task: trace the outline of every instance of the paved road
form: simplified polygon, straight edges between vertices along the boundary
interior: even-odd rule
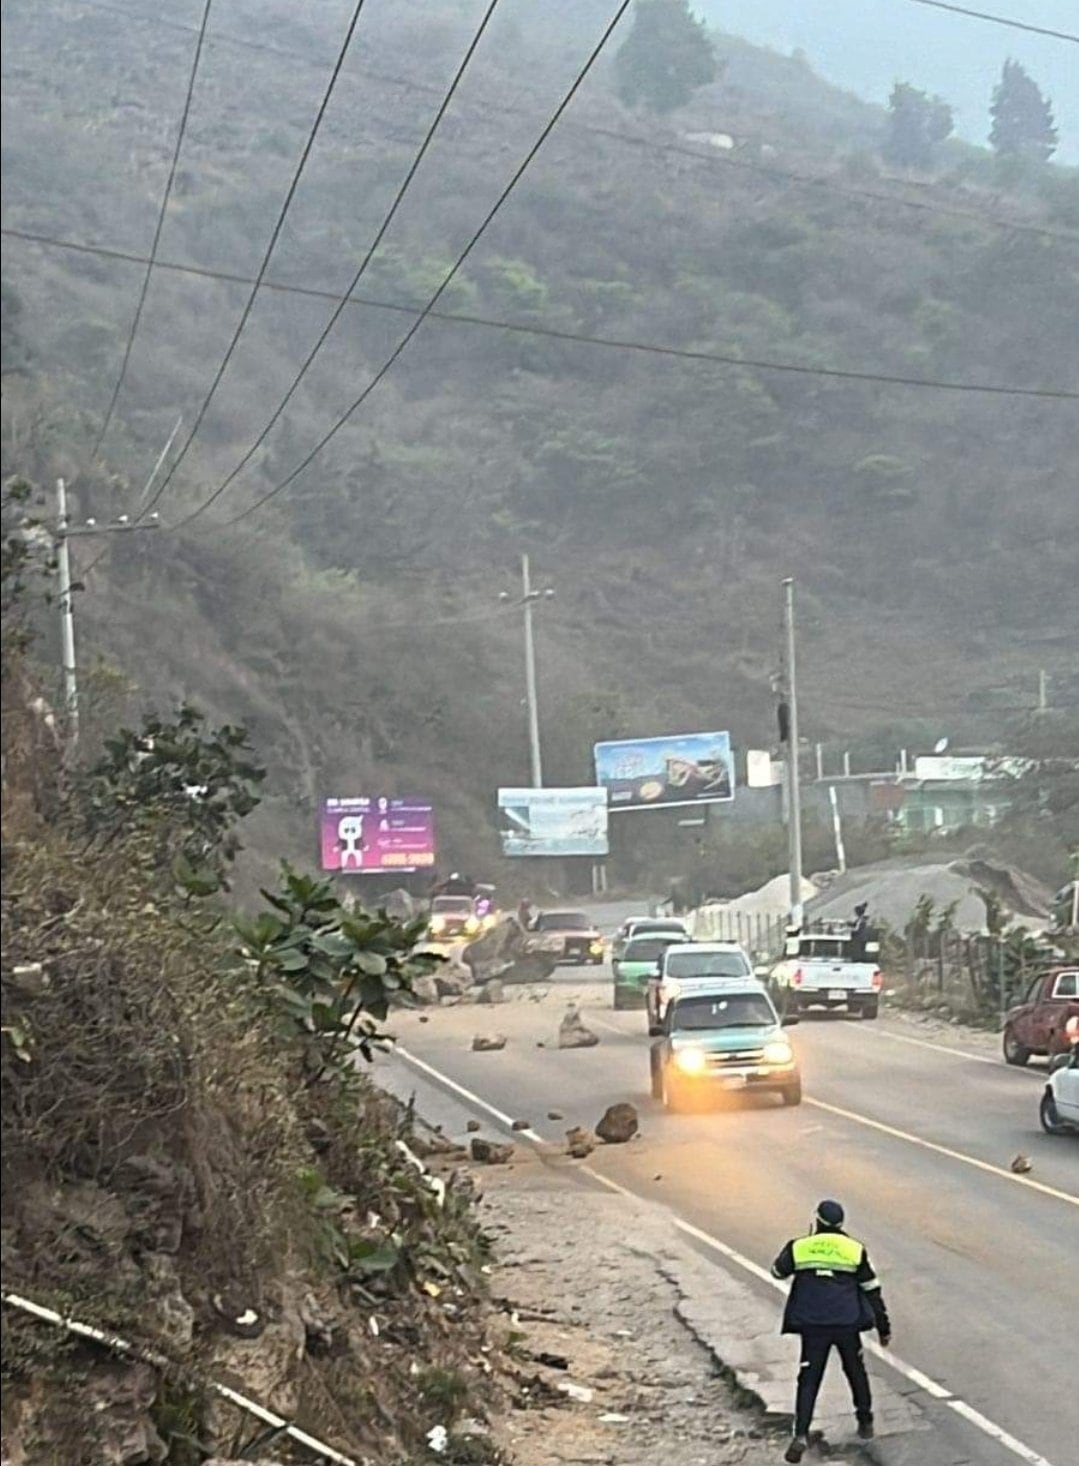
[[[594,1167],[611,1181],[666,1205],[752,1262],[767,1266],[785,1238],[803,1228],[820,1196],[839,1196],[887,1282],[896,1331],[895,1352],[1032,1450],[1056,1466],[1075,1460],[1076,1350],[1074,1288],[1067,1275],[1079,1236],[1079,1140],[1042,1136],[1036,1114],[1041,1075],[1005,1068],[986,1043],[943,1034],[939,1044],[904,1021],[808,1020],[791,1033],[804,1068],[806,1103],[791,1111],[763,1097],[702,1115],[668,1116],[648,1096],[647,1038],[642,1014],[610,1011],[609,974],[561,972],[543,1002],[515,1001],[497,1009],[453,1008],[434,1012],[426,1024],[407,1014],[395,1025],[402,1044],[418,1059],[512,1118],[528,1119],[542,1138],[558,1142],[569,1123],[593,1123],[608,1103],[630,1099],[641,1111],[643,1139],[628,1147],[602,1148]],[[563,1052],[553,1046],[563,1000],[575,995],[603,1040],[597,1049]],[[511,1040],[503,1052],[472,1054],[468,1047],[475,1031],[497,1028]],[[997,1460],[997,1449],[972,1429],[971,1462]],[[1035,1162],[1028,1178],[1013,1176],[1009,1162],[1020,1151]],[[553,1107],[566,1119],[545,1119]]]

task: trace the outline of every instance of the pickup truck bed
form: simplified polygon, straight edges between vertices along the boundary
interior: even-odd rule
[[[883,979],[876,957],[868,956],[866,960],[848,960],[849,941],[845,937],[833,935],[820,936],[810,933],[799,938],[797,954],[792,950],[794,942],[788,947],[788,955],[773,968],[768,982],[780,1012],[795,1013],[810,1008],[843,1008],[868,1019],[877,1019]]]

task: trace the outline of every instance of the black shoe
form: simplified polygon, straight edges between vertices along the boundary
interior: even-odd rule
[[[784,1456],[784,1460],[789,1463],[799,1463],[808,1448],[808,1439],[804,1436],[796,1435],[791,1439]]]
[[[874,1438],[875,1432],[873,1419],[870,1417],[858,1421],[857,1428],[857,1437],[861,1440],[870,1440]]]

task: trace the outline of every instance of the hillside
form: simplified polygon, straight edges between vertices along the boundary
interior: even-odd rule
[[[391,788],[435,797],[448,861],[490,861],[494,788],[527,778],[519,617],[499,604],[524,549],[557,593],[538,623],[547,780],[586,780],[593,737],[728,725],[739,743],[771,741],[779,577],[795,573],[801,589],[803,732],[848,743],[904,724],[993,739],[1013,726],[994,706],[1029,707],[1043,667],[1059,700],[1074,702],[1078,420],[1075,402],[929,389],[691,360],[477,324],[482,320],[798,367],[1074,391],[1079,385],[1079,181],[1055,168],[1004,189],[983,154],[954,144],[935,175],[900,175],[879,160],[882,113],[820,81],[804,63],[723,39],[724,75],[666,122],[625,112],[602,63],[440,305],[453,319],[432,319],[355,418],[294,484],[232,529],[228,521],[291,471],[378,369],[536,136],[610,14],[606,5],[562,3],[501,11],[359,294],[382,306],[351,306],[278,426],[242,476],[191,527],[116,540],[90,574],[78,608],[81,660],[112,659],[137,682],[136,702],[183,695],[249,727],[271,766],[268,794],[248,838],[262,857],[313,855],[314,802],[321,791]],[[247,296],[243,285],[172,271],[156,272],[102,464],[89,463],[142,281],[139,265],[5,238],[5,473],[72,478],[78,517],[138,513],[140,489],[181,410],[190,424]],[[4,227],[145,255],[167,172],[200,6],[161,22],[147,5],[17,1],[7,8]],[[215,14],[159,257],[248,279],[257,268],[352,6],[233,1]],[[366,11],[269,274],[274,282],[337,295],[355,271],[479,18],[474,6],[413,2]],[[331,312],[327,299],[265,290],[193,449],[160,503],[166,526],[204,502],[264,426]],[[705,130],[737,140],[729,155],[684,141]]]

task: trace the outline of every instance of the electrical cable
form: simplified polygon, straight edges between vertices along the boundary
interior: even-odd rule
[[[342,70],[366,0],[357,0],[322,98],[272,231],[259,268],[230,341],[184,441],[151,500],[141,511],[140,518],[145,518],[158,504],[191,447],[220,384],[228,368],[251,313],[281,233]]]
[[[1039,26],[1001,15],[989,13],[952,3],[947,0],[908,0],[908,2],[936,10],[955,14],[1050,38],[1079,44],[1079,34],[1065,32]]]
[[[814,366],[643,342],[628,338],[611,337],[530,323],[524,323],[471,313],[440,311],[360,296],[344,297],[346,304],[454,324],[465,325],[607,349],[649,354],[696,362],[916,388],[1067,401],[1079,400],[1079,390],[1015,386],[1006,384],[970,382]],[[26,231],[3,228],[0,236],[130,263],[144,263],[144,257],[95,246],[82,245]],[[158,260],[154,268],[231,283],[251,284],[249,277]],[[267,281],[263,288],[274,292],[335,301],[342,300],[334,291]]]
[[[129,331],[119,374],[103,421],[90,456],[90,463],[96,460],[111,422],[127,372],[135,339],[140,325],[177,171],[179,158],[187,127],[196,79],[199,69],[213,0],[205,0],[182,112],[164,192],[159,209],[150,254],[142,284],[134,317]]]
[[[500,1],[490,0],[482,18],[419,148],[386,214],[351,281],[292,382],[267,422],[241,458],[207,501],[187,519],[197,517],[224,492],[247,465],[280,418],[348,305],[349,296],[362,278],[387,232],[428,150]]]

